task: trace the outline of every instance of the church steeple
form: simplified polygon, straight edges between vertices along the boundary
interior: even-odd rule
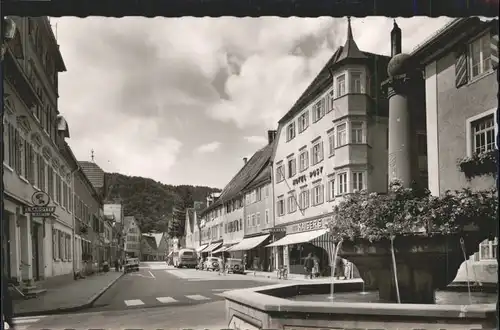
[[[397,24],[395,20],[394,19],[393,28],[391,32],[391,57],[393,57],[398,54],[402,53],[402,35],[401,30]]]
[[[354,41],[351,24],[351,18],[349,17],[346,19],[348,20],[347,31],[347,38],[337,62],[347,59],[367,59],[367,56],[360,51],[355,41]]]

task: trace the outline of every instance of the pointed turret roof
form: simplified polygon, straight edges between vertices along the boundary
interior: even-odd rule
[[[360,51],[353,37],[350,17],[348,17],[347,36],[347,38],[342,50],[342,51],[338,59],[337,58],[337,63],[346,59],[367,59],[368,57]]]

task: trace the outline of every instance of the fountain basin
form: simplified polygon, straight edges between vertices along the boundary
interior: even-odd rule
[[[305,296],[328,295],[330,291],[330,281],[325,282],[281,284],[230,291],[223,294],[226,300],[226,317],[229,329],[280,329],[287,330],[320,328],[325,329],[360,329],[383,329],[387,330],[406,329],[434,330],[483,329],[491,330],[496,329],[496,304],[457,305],[421,304],[407,304],[356,302],[328,301],[299,301],[297,297]],[[334,291],[340,295],[362,291],[363,282],[358,279],[348,281],[336,281]]]

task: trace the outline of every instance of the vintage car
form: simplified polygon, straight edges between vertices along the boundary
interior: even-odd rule
[[[204,269],[210,271],[218,271],[221,263],[219,259],[220,258],[212,257],[207,257],[204,263]]]
[[[124,268],[125,272],[135,271],[139,271],[139,265],[140,263],[138,258],[127,258],[125,263]]]
[[[227,273],[240,274],[244,274],[244,268],[241,259],[231,258],[227,258],[226,261],[225,265]]]

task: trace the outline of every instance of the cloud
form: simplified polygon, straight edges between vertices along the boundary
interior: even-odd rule
[[[249,143],[255,144],[264,145],[268,143],[268,140],[263,136],[245,136],[244,139],[245,140]]]
[[[162,18],[144,18],[140,17],[112,18],[97,17],[81,18],[66,17],[51,20],[53,24],[57,23],[57,38],[68,71],[59,76],[59,109],[69,122],[72,137],[69,142],[77,156],[82,160],[90,159],[90,149],[94,149],[100,165],[110,170],[152,177],[162,182],[176,184],[203,184],[223,187],[241,166],[241,158],[254,152],[260,139],[265,144],[264,138],[251,139],[242,145],[242,137],[256,136],[277,126],[277,121],[286,113],[338,47],[343,44],[346,36],[346,19],[326,17],[314,18],[279,18],[273,17],[251,18]],[[393,20],[382,16],[352,19],[354,37],[361,50],[389,55],[389,36]],[[408,52],[452,19],[416,17],[397,19],[403,34],[403,51]],[[225,147],[214,157],[205,157],[202,168],[192,159],[198,155],[192,152],[208,141],[217,141]]]
[[[206,144],[204,144],[195,149],[198,154],[199,153],[211,153],[219,149],[221,145],[221,143],[216,141]]]

